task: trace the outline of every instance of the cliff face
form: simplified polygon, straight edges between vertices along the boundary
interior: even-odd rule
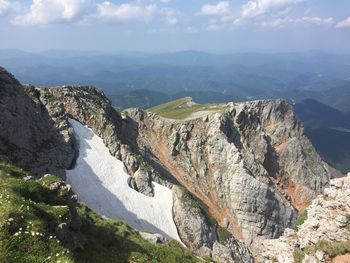
[[[265,239],[279,237],[287,227],[291,226],[295,219],[298,211],[302,211],[329,183],[329,176],[326,167],[304,134],[302,127],[295,117],[291,106],[283,100],[271,101],[259,101],[229,104],[224,111],[182,121],[176,121],[163,118],[153,113],[132,109],[123,117],[113,108],[103,92],[91,87],[73,87],[67,86],[49,89],[41,89],[30,86],[24,87],[3,69],[0,69],[0,154],[2,159],[6,159],[40,176],[46,173],[52,173],[64,176],[66,170],[72,166],[78,153],[71,126],[68,122],[68,118],[72,118],[89,127],[97,135],[103,139],[111,154],[122,161],[132,177],[129,182],[130,187],[148,196],[155,195],[150,181],[155,181],[173,189],[174,202],[173,206],[174,220],[183,243],[202,256],[209,256],[221,262],[231,262],[235,261],[251,262],[252,258],[247,246],[258,255],[260,244]]]
[[[244,241],[253,248],[260,243],[260,239],[279,237],[285,228],[291,225],[296,215],[296,210],[302,210],[329,184],[329,177],[322,161],[304,134],[301,126],[294,116],[291,106],[281,99],[277,101],[261,101],[233,104],[226,111],[187,121],[174,121],[162,118],[152,113],[141,113],[130,110],[129,115],[138,125],[138,143],[148,149],[178,181],[207,206],[211,215],[218,221],[221,226],[226,227],[239,239]]]
[[[55,110],[52,111],[44,106],[41,100],[40,90],[30,86],[24,87],[10,74],[2,68],[0,68],[0,111],[1,115],[0,122],[0,154],[4,160],[10,161],[15,164],[37,175],[42,175],[46,173],[51,173],[64,176],[66,168],[69,168],[74,158],[75,152],[73,147],[74,140],[72,135],[73,131],[68,124],[66,119],[64,110],[61,103],[53,105]]]

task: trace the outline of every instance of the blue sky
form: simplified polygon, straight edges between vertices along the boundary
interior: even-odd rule
[[[119,51],[145,51],[158,52],[182,50],[199,50],[224,52],[231,51],[267,51],[271,52],[282,51],[315,50],[350,52],[350,0],[236,0],[228,1],[204,0],[144,0],[126,1],[70,0],[27,0],[23,1],[7,0],[0,0],[0,49],[13,48],[31,51],[39,51],[51,49]]]

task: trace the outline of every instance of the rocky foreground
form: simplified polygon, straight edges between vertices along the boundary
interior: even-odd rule
[[[279,262],[283,263],[294,262],[307,262],[311,263],[324,262],[350,262],[350,172],[347,177],[330,180],[330,187],[325,189],[324,194],[317,197],[307,209],[306,219],[296,230],[290,229],[286,229],[283,235],[279,239],[271,240],[267,240],[262,243],[262,253],[258,260],[260,262]]]

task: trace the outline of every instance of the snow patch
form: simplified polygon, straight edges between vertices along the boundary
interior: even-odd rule
[[[179,237],[172,215],[173,199],[171,190],[159,184],[153,182],[154,192],[154,197],[149,197],[140,193],[129,187],[127,181],[129,177],[124,165],[121,161],[111,155],[108,149],[101,138],[94,134],[93,131],[75,120],[68,120],[74,129],[75,136],[79,143],[79,156],[76,162],[74,169],[67,171],[67,181],[72,187],[73,191],[77,194],[79,199],[85,203],[88,207],[109,218],[126,221],[133,228],[144,231],[161,234],[168,238],[174,239],[182,243]]]

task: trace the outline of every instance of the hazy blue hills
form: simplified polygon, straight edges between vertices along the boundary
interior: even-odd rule
[[[346,172],[350,170],[350,113],[345,113],[325,105],[315,100],[307,99],[295,105],[294,106],[297,115],[304,123],[306,133],[322,157],[341,171]]]
[[[131,91],[142,90],[158,91],[172,96],[177,93],[191,91],[208,91],[226,94],[231,97],[245,99],[252,99],[281,97],[293,99],[297,101],[307,98],[313,98],[331,106],[344,110],[350,110],[345,106],[346,100],[342,101],[343,96],[350,96],[350,56],[317,52],[265,54],[261,53],[239,53],[225,54],[190,51],[157,54],[147,53],[114,53],[90,52],[62,51],[53,50],[40,53],[31,53],[15,50],[0,50],[0,64],[15,74],[21,82],[44,86],[55,86],[65,84],[87,84],[99,86],[109,95],[124,95]]]

